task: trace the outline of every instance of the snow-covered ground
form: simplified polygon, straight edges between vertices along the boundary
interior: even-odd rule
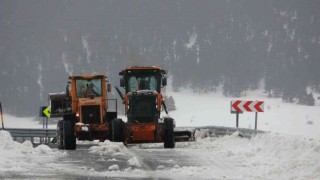
[[[181,90],[178,92],[169,91],[167,94],[174,97],[177,109],[176,111],[170,112],[170,114],[176,121],[177,126],[206,126],[210,125],[215,126],[219,126],[236,127],[236,115],[230,113],[230,104],[232,100],[254,100],[264,101],[264,113],[258,113],[258,122],[257,126],[259,130],[263,130],[268,131],[291,135],[298,135],[310,138],[320,139],[320,102],[316,100],[316,106],[308,106],[282,102],[281,98],[268,98],[267,95],[260,90],[247,92],[247,96],[239,98],[231,98],[225,97],[220,93],[195,94],[190,90]],[[254,129],[255,125],[255,113],[251,112],[245,112],[239,115],[239,127],[245,128]]]
[[[279,98],[268,98],[261,90],[248,92],[246,97],[237,99],[244,100],[265,100],[265,112],[258,114],[258,129],[268,131],[272,133],[260,134],[250,139],[240,137],[236,134],[222,137],[206,137],[206,131],[198,132],[196,142],[178,143],[175,149],[163,149],[163,144],[145,144],[128,149],[121,144],[107,141],[90,148],[88,152],[101,156],[100,161],[104,161],[109,164],[103,171],[94,170],[89,167],[78,170],[72,170],[73,167],[64,167],[63,171],[99,177],[130,177],[134,178],[145,177],[184,179],[311,179],[320,179],[320,102],[316,101],[316,106],[307,106],[285,103]],[[236,99],[223,97],[221,93],[195,94],[189,90],[181,90],[175,93],[169,90],[166,94],[174,97],[177,110],[169,113],[176,121],[177,126],[222,126],[235,127],[235,114],[230,114],[230,101]],[[60,152],[43,145],[34,149],[28,141],[22,144],[12,141],[8,133],[0,131],[0,176],[9,173],[18,173],[23,174],[33,169],[47,167],[57,170],[63,165],[54,162],[57,158],[69,155],[64,152]],[[42,128],[40,124],[32,118],[17,118],[4,113],[5,126],[15,128]],[[164,157],[155,169],[150,168],[144,163],[146,159],[158,158],[153,154],[172,154],[186,158],[184,160]],[[240,117],[239,126],[243,128],[254,128],[255,113],[242,113]],[[125,169],[121,164],[127,164]],[[55,128],[54,124],[49,128]]]
[[[51,148],[45,145],[39,145],[38,147],[34,148],[31,142],[27,141],[22,144],[14,141],[8,132],[0,130],[0,155],[1,153],[0,160],[0,180],[3,175],[13,173],[24,175],[29,173],[29,171],[36,169],[39,171],[42,169],[49,168],[53,165],[58,158],[64,156],[64,153],[52,150]]]
[[[4,113],[3,117],[4,119],[4,124],[5,128],[43,128],[43,124],[42,119],[41,119],[37,117],[28,117],[22,118],[18,117],[8,114]],[[52,124],[49,124],[48,127],[49,129],[53,129],[56,128],[56,125]],[[36,119],[40,119],[41,121],[41,122],[38,120]],[[50,122],[50,119],[49,120]]]
[[[157,177],[165,178],[184,179],[191,179],[195,178],[206,179],[320,179],[320,141],[273,133],[259,134],[250,139],[239,137],[236,132],[233,135],[221,137],[209,137],[198,139],[193,143],[177,143],[176,151],[189,157],[189,160],[196,163],[192,166],[184,166],[177,162],[172,161],[172,167],[160,168],[154,172]],[[153,145],[144,144],[143,149]]]

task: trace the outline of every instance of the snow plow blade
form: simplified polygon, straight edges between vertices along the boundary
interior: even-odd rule
[[[176,142],[181,142],[194,141],[195,139],[194,137],[195,131],[194,127],[193,129],[187,129],[189,130],[183,129],[175,129],[174,134],[175,143]]]
[[[206,131],[206,136],[213,137],[217,137],[226,135],[230,135],[236,132],[238,132],[240,137],[249,138],[250,138],[255,135],[261,133],[268,133],[265,131],[258,130],[243,128],[226,127],[218,126],[205,126],[201,127],[197,127],[195,128],[195,132],[198,131]]]
[[[255,135],[261,133],[268,133],[265,131],[242,128],[225,127],[219,126],[203,126],[201,127],[183,127],[175,128],[174,134],[175,142],[180,142],[195,141],[195,134],[197,133],[204,134],[201,136],[213,137],[217,137],[221,136],[230,135],[236,132],[238,132],[240,137],[249,138],[250,138]]]

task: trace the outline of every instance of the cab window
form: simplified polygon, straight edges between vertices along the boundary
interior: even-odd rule
[[[102,96],[101,79],[77,79],[76,82],[76,91],[77,97],[92,97],[92,96],[96,97],[100,97]]]
[[[140,90],[153,90],[157,91],[157,78],[156,80],[155,76],[141,76],[135,77],[137,76],[131,76],[128,80],[128,92],[132,92]]]

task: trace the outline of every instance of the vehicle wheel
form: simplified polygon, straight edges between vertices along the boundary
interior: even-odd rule
[[[108,121],[107,123],[108,127],[108,140],[112,141],[113,137],[113,133],[111,132],[113,132],[112,125],[112,121]]]
[[[61,120],[59,120],[57,124],[57,127],[56,132],[57,130],[56,134],[57,132],[56,136],[57,144],[58,149],[64,149],[63,144],[63,121]]]
[[[123,142],[123,124],[122,119],[113,119],[112,122],[112,141],[117,142]]]
[[[174,134],[174,120],[171,118],[165,118],[164,120],[165,126],[164,143],[164,148],[173,148],[175,147]]]
[[[73,122],[66,120],[64,120],[63,123],[63,145],[65,150],[75,150],[76,148],[76,138],[74,132],[74,126]]]

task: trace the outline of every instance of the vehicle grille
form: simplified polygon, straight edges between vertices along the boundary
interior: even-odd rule
[[[81,107],[82,117],[82,123],[86,124],[99,123],[100,123],[100,107],[97,105],[94,105],[90,106],[83,106]]]
[[[157,116],[156,101],[156,97],[152,95],[148,96],[146,95],[142,96],[140,95],[134,96],[134,95],[129,98],[129,106],[128,115],[129,121],[134,120],[136,120],[140,122],[153,122]]]

